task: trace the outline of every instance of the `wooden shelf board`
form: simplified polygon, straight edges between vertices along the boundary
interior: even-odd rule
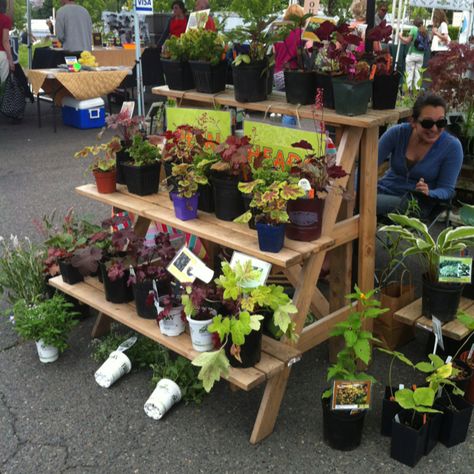
[[[394,313],[394,319],[411,326],[417,325],[432,330],[432,320],[422,315],[421,297],[403,308]],[[457,320],[454,320],[443,324],[442,328],[443,334],[448,337],[457,340],[461,340],[469,334],[469,330]],[[467,298],[462,297],[460,303],[459,308],[474,316],[474,301]]]
[[[203,103],[216,104],[231,106],[268,113],[272,112],[290,115],[297,115],[301,118],[312,119],[315,117],[319,120],[323,118],[320,111],[314,111],[313,106],[301,106],[288,104],[284,94],[274,93],[270,95],[268,100],[260,102],[239,103],[235,100],[233,88],[227,87],[225,91],[215,94],[210,94],[200,93],[194,90],[186,91],[171,90],[166,86],[153,87],[151,91],[155,94],[178,99],[178,105],[180,100],[184,99]],[[390,110],[375,110],[369,109],[367,114],[351,117],[338,114],[332,109],[324,109],[324,121],[329,124],[367,128],[387,124],[409,116],[412,111],[408,108],[404,107]]]
[[[115,304],[106,301],[102,285],[96,278],[86,278],[84,282],[73,285],[69,285],[63,281],[60,275],[49,280],[49,284],[119,322],[190,360],[194,359],[200,353],[193,349],[190,337],[186,333],[173,337],[162,335],[155,320],[141,318],[136,313],[134,303],[122,304]],[[301,352],[291,347],[267,337],[263,335],[261,360],[255,367],[243,369],[230,368],[229,376],[227,380],[242,389],[247,391],[257,386],[284,369],[291,358],[300,356]]]
[[[289,267],[301,262],[312,253],[327,249],[334,245],[334,239],[324,236],[312,242],[298,242],[286,239],[284,248],[278,253],[263,252],[259,249],[256,231],[250,229],[246,226],[240,224],[225,222],[218,219],[213,215],[199,211],[197,220],[182,221],[175,216],[173,206],[168,197],[167,193],[161,193],[142,197],[127,193],[122,186],[118,186],[118,191],[110,194],[99,194],[95,185],[89,184],[75,188],[78,193],[92,199],[133,213],[137,213],[150,220],[160,222],[224,246],[229,247],[261,259],[283,268]]]

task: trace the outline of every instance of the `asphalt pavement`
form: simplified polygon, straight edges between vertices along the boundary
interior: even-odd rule
[[[90,316],[72,331],[69,349],[53,364],[39,363],[34,342],[18,340],[6,318],[0,318],[0,474],[87,473],[225,473],[267,473],[362,473],[417,472],[472,473],[474,463],[474,439],[472,426],[465,443],[449,449],[440,444],[412,470],[389,458],[390,440],[379,435],[382,391],[387,382],[388,358],[377,352],[370,372],[381,382],[373,388],[374,405],[367,415],[361,447],[351,452],[335,451],[323,444],[321,394],[326,385],[327,344],[322,345],[304,354],[302,360],[294,365],[273,434],[257,445],[250,445],[249,438],[263,392],[263,385],[250,392],[232,392],[226,382],[219,382],[200,406],[180,402],[159,422],[145,416],[143,405],[152,391],[150,371],[143,371],[126,376],[110,389],[103,389],[96,384],[93,375],[99,365],[91,359],[90,334],[94,320]],[[8,238],[10,234],[39,239],[34,221],[55,209],[62,214],[72,206],[79,215],[87,215],[98,221],[109,214],[110,209],[75,194],[74,187],[92,180],[86,171],[87,163],[73,159],[74,152],[94,142],[97,130],[83,131],[59,125],[57,134],[53,133],[51,114],[45,110],[42,129],[37,127],[35,107],[29,104],[23,124],[11,125],[0,117],[0,235]],[[426,334],[420,332],[403,350],[412,360],[421,360],[425,355]],[[408,383],[412,375],[408,369],[397,366],[395,373]]]

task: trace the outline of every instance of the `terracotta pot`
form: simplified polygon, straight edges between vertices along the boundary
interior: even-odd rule
[[[96,182],[97,189],[99,193],[108,194],[116,192],[116,169],[107,172],[93,171]]]

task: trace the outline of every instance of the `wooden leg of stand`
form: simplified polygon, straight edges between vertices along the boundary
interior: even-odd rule
[[[106,335],[110,332],[111,322],[112,324],[113,319],[102,313],[99,313],[93,327],[91,335],[93,339],[99,337]]]

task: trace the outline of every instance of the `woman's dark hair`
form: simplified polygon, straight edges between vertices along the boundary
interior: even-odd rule
[[[439,107],[443,107],[446,114],[447,109],[447,105],[444,99],[437,95],[430,93],[425,93],[427,94],[420,95],[417,99],[413,107],[412,117],[416,121],[419,117],[423,108],[427,106]]]
[[[179,0],[174,0],[171,7],[172,8],[176,5],[181,9],[184,14],[188,13],[187,12],[186,8],[183,1]]]

